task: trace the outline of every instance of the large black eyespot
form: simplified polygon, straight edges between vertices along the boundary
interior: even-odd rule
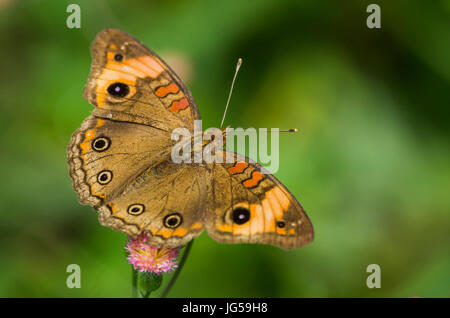
[[[167,215],[164,219],[164,226],[168,227],[169,228],[176,228],[181,225],[183,219],[181,215],[179,213],[175,213],[173,214]]]
[[[124,97],[128,95],[130,91],[129,86],[123,83],[117,82],[108,86],[107,90],[110,95],[117,97]]]
[[[95,151],[100,152],[104,151],[108,149],[110,145],[110,141],[109,138],[103,137],[98,137],[92,141],[92,147]]]
[[[127,212],[132,215],[139,215],[143,213],[145,209],[145,206],[141,204],[133,204],[128,207]]]
[[[249,221],[250,217],[250,213],[249,209],[242,207],[236,207],[232,212],[231,218],[235,224],[241,225]]]
[[[123,59],[123,55],[119,54],[115,54],[114,57],[115,60],[119,62],[121,62]]]
[[[108,184],[112,179],[113,175],[111,171],[107,170],[103,170],[97,175],[97,179],[98,183],[102,184],[103,185]]]
[[[287,224],[283,221],[279,221],[276,223],[277,227],[282,228],[284,228],[286,225]]]

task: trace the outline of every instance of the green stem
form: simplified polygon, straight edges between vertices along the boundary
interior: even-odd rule
[[[132,268],[132,285],[131,298],[137,298],[138,282],[138,271],[134,270],[133,265]]]
[[[186,246],[185,250],[181,259],[179,265],[167,286],[161,295],[160,298],[165,298],[174,284],[178,277],[183,267],[191,249],[193,244],[194,240],[191,240]]]
[[[149,297],[151,293],[150,291],[147,291],[145,294],[141,292],[140,291],[141,297],[142,298],[149,298]]]

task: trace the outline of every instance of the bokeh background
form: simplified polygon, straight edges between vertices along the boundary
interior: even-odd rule
[[[301,133],[281,135],[280,144],[280,169],[276,175],[301,202],[314,224],[316,237],[312,245],[290,252],[264,245],[225,245],[214,242],[205,232],[197,239],[187,263],[170,295],[182,297],[450,297],[450,183],[449,152],[450,61],[450,1],[334,1],[316,0],[294,1],[167,1],[98,1],[0,0],[0,150],[0,297],[130,297],[131,271],[124,254],[125,235],[99,225],[95,210],[78,203],[67,172],[66,149],[71,135],[93,108],[81,97],[91,63],[89,46],[98,31],[106,27],[120,28],[134,35],[163,57],[180,73],[196,100],[206,127],[219,126],[237,57],[244,59],[226,122],[234,127],[263,127],[298,128]],[[73,290],[66,287],[66,265],[79,263],[82,273],[82,288]],[[81,5],[81,29],[68,29],[66,7],[70,2]],[[368,29],[366,7],[373,2],[381,5],[381,29]],[[381,289],[368,289],[366,267],[370,264],[381,265]]]

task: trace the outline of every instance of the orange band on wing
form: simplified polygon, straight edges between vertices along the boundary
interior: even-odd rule
[[[158,63],[156,59],[150,56],[142,56],[137,59],[137,60],[142,63],[151,68],[156,74],[156,75],[154,78],[158,77],[164,70],[162,66]]]
[[[257,186],[264,178],[263,174],[260,172],[256,170],[252,172],[251,178],[247,179],[243,181],[243,185],[247,188],[253,188]]]
[[[251,235],[260,234],[264,233],[264,218],[262,206],[258,204],[251,204],[250,207],[250,212],[251,216],[250,221],[250,229]]]
[[[156,89],[155,94],[156,96],[161,97],[161,98],[166,96],[171,93],[176,93],[179,91],[179,87],[174,83],[173,82],[166,86],[161,86]]]
[[[97,121],[95,127],[86,131],[85,133],[83,142],[80,143],[81,153],[84,154],[88,152],[90,148],[91,143],[89,142],[95,137],[96,133],[96,129],[100,127],[104,124],[105,120],[101,119],[97,119]],[[84,155],[80,158],[84,159]]]
[[[185,236],[187,234],[188,230],[184,228],[180,227],[173,231],[172,237],[173,236]]]
[[[179,111],[184,109],[188,107],[189,105],[189,103],[186,98],[182,98],[182,99],[178,101],[174,101],[169,108],[173,113],[178,113]]]
[[[152,235],[163,236],[161,237],[168,238],[176,236],[179,237],[183,237],[187,235],[190,230],[197,230],[202,228],[203,224],[199,222],[195,222],[195,223],[191,225],[189,229],[181,227],[179,227],[175,229],[163,228],[158,230],[156,227],[150,227],[149,229]]]
[[[282,191],[280,187],[276,187],[271,190],[271,191],[278,199],[278,201],[280,204],[283,210],[283,211],[287,211],[290,205],[290,202],[288,196]]]
[[[199,222],[196,222],[192,224],[190,228],[191,230],[200,229],[203,227],[203,224]]]
[[[276,233],[280,235],[286,235],[287,233],[286,228],[281,228],[277,227],[276,229]]]
[[[219,231],[224,232],[232,232],[233,230],[233,229],[232,225],[226,224],[219,224],[216,226]]]
[[[262,204],[264,219],[264,227],[265,225],[264,231],[267,232],[275,232],[276,228],[275,227],[275,222],[274,213],[268,199],[264,199],[263,201],[262,199]]]
[[[248,163],[246,162],[238,162],[232,167],[228,168],[229,173],[232,174],[237,174],[241,173],[248,167]]]
[[[175,231],[173,229],[163,228],[161,229],[157,232],[152,235],[154,235],[161,236],[165,238],[171,237],[173,232]]]
[[[275,218],[275,221],[280,221],[284,219],[284,214],[287,210],[289,206],[289,202],[287,198],[283,194],[279,188],[276,187],[266,192],[266,200],[268,200]],[[287,233],[286,228],[276,227],[276,233],[280,235],[286,235]]]
[[[283,214],[284,212],[279,202],[277,197],[275,195],[274,189],[267,191],[266,196],[266,197],[270,204],[276,220],[279,220],[283,218]]]

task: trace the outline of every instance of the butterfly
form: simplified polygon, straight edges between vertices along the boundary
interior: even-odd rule
[[[92,205],[98,212],[100,224],[134,237],[145,231],[149,237],[148,244],[159,247],[177,247],[185,244],[206,230],[211,237],[217,241],[227,243],[257,243],[270,244],[286,249],[298,248],[313,241],[313,227],[304,210],[291,193],[272,175],[263,173],[260,165],[243,156],[232,153],[233,162],[215,163],[176,163],[171,160],[171,150],[174,144],[170,134],[175,128],[183,127],[192,131],[194,120],[200,119],[200,114],[192,96],[175,72],[153,52],[132,36],[118,29],[105,29],[97,35],[91,47],[93,60],[88,80],[83,95],[95,108],[73,134],[67,150],[70,175],[80,203]],[[227,156],[226,150],[218,150],[219,155]]]

